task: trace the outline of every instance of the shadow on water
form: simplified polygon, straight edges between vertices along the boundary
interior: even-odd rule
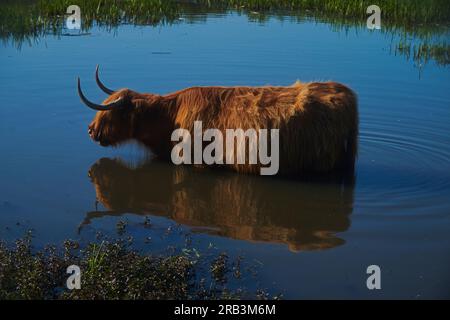
[[[331,181],[310,181],[306,182],[236,174],[220,171],[206,172],[188,167],[177,166],[157,161],[149,162],[134,168],[117,159],[102,158],[89,168],[89,176],[95,188],[97,201],[107,210],[88,212],[82,225],[89,224],[93,219],[105,216],[118,216],[128,213],[140,215],[157,215],[172,219],[178,223],[192,227],[195,232],[201,232],[243,240],[269,242],[286,244],[291,251],[329,249],[346,243],[335,234],[347,230],[350,226],[350,217],[353,207],[354,183]]]

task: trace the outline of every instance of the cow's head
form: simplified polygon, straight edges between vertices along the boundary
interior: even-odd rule
[[[90,101],[85,97],[81,89],[80,82],[80,78],[78,78],[78,93],[83,103],[90,108],[98,111],[88,128],[88,133],[91,138],[103,146],[114,146],[129,140],[135,138],[135,127],[134,123],[138,113],[142,110],[142,108],[153,103],[156,96],[149,94],[141,94],[128,89],[114,90],[108,89],[100,80],[98,74],[98,64],[97,66],[95,76],[96,81],[101,90],[110,96],[101,104],[97,104]]]

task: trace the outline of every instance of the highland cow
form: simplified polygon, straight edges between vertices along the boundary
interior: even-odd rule
[[[357,98],[353,91],[341,84],[334,82],[316,82],[306,83],[296,82],[293,86],[235,87],[192,87],[164,95],[146,93],[142,94],[128,89],[112,90],[103,85],[99,79],[97,66],[95,77],[100,88],[110,96],[100,105],[89,101],[82,93],[78,77],[78,93],[83,103],[89,107],[98,111],[88,129],[89,135],[103,146],[114,146],[130,140],[135,140],[151,149],[159,158],[170,159],[171,152],[175,144],[171,139],[173,131],[180,128],[186,129],[193,133],[195,121],[202,121],[203,130],[218,129],[224,133],[228,129],[256,130],[265,129],[279,129],[279,173],[286,175],[302,175],[310,173],[326,173],[338,170],[353,170],[357,151],[358,121]],[[259,163],[254,164],[234,162],[216,166],[230,168],[236,171],[246,173],[258,173],[263,164]]]

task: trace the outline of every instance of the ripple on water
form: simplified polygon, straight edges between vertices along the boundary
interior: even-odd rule
[[[419,119],[406,119],[401,122],[389,123],[374,119],[365,119],[366,123],[362,123],[360,138],[360,150],[357,170],[358,180],[356,199],[356,206],[367,209],[373,209],[378,213],[392,212],[413,215],[431,213],[431,207],[436,214],[450,212],[450,207],[446,199],[450,193],[450,154],[448,141],[449,137],[448,129],[433,123],[427,122],[425,127]]]

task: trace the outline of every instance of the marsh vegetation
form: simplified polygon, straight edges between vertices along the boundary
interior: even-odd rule
[[[133,240],[129,237],[103,240],[85,244],[72,240],[67,240],[60,246],[48,245],[40,249],[34,248],[32,242],[33,237],[31,231],[13,243],[0,242],[0,300],[11,299],[78,299],[86,300],[99,299],[234,299],[244,298],[259,299],[279,298],[281,296],[271,296],[265,291],[259,289],[251,293],[238,285],[240,278],[248,276],[255,277],[255,273],[248,267],[242,267],[242,259],[239,257],[232,259],[225,253],[200,252],[194,248],[182,248],[176,253],[150,254],[133,248]],[[79,266],[81,271],[81,288],[69,290],[66,285],[66,280],[70,275],[66,271],[70,265]],[[119,227],[123,231],[124,221]]]
[[[94,25],[110,30],[124,24],[153,26],[180,23],[194,23],[204,21],[207,14],[223,14],[233,11],[247,16],[250,21],[263,23],[272,18],[281,19],[295,19],[299,21],[310,20],[328,23],[336,30],[346,32],[350,28],[365,28],[367,16],[366,9],[373,2],[365,0],[338,1],[334,0],[295,0],[291,1],[259,0],[198,0],[194,1],[128,0],[101,0],[97,1],[79,0],[76,4],[82,9],[81,29],[78,34],[86,34]],[[447,0],[407,1],[381,0],[376,3],[382,10],[382,32],[393,37],[392,52],[413,59],[416,64],[421,65],[432,59],[441,65],[448,65],[450,61],[450,47],[448,43],[448,28],[450,21],[450,5]],[[76,35],[65,27],[66,11],[73,1],[65,0],[23,0],[19,1],[7,1],[0,3],[0,38],[4,41],[12,41],[19,47],[24,43],[31,43],[50,33],[57,36]]]

